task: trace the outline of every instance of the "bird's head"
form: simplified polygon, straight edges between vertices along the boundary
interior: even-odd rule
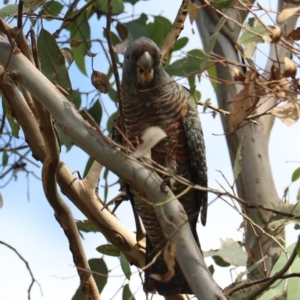
[[[137,79],[139,85],[148,85],[152,83],[155,77],[156,69],[160,66],[160,51],[156,44],[151,40],[147,38],[143,37],[134,41],[127,46],[125,53],[123,65],[123,80],[125,79],[132,80],[133,78]]]

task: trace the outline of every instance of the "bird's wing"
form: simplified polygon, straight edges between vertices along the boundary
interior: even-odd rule
[[[189,105],[187,114],[183,118],[183,123],[188,145],[188,153],[190,164],[192,169],[193,179],[194,183],[198,184],[204,187],[207,187],[207,171],[205,149],[203,134],[201,124],[198,115],[197,111],[195,110]],[[201,191],[196,191],[197,203],[199,203],[199,210],[201,206],[201,222],[205,227],[207,215],[207,192]]]

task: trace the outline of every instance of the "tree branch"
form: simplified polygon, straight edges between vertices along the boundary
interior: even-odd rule
[[[143,266],[145,262],[145,253],[137,243],[135,234],[125,226],[113,215],[107,210],[104,207],[97,197],[94,191],[90,193],[88,188],[86,187],[87,181],[76,178],[63,162],[60,162],[57,174],[57,179],[62,191],[87,218],[92,221],[96,227],[106,238],[110,242],[120,249],[124,254],[129,262],[139,267]],[[45,145],[38,126],[37,122],[27,104],[21,96],[14,82],[8,77],[6,73],[2,74],[3,68],[0,71],[1,78],[0,83],[0,87],[8,102],[14,116],[18,121],[22,127],[27,141],[31,149],[34,158],[44,163],[46,155]]]
[[[147,199],[151,199],[159,221],[166,237],[170,239],[177,247],[176,258],[191,288],[196,296],[204,300],[209,300],[217,298],[226,299],[223,293],[213,279],[208,269],[205,264],[203,256],[195,242],[188,223],[186,214],[182,206],[174,196],[169,188],[166,188],[164,192],[160,188],[163,181],[156,173],[142,166],[139,162],[132,158],[125,155],[113,147],[111,141],[99,131],[97,131],[84,121],[77,111],[53,86],[39,71],[35,69],[21,53],[13,53],[9,59],[11,48],[8,42],[0,35],[0,65],[7,65],[7,70],[11,72],[15,81],[22,85],[37,99],[43,104],[60,126],[63,131],[81,148],[120,177],[122,179],[145,195]]]
[[[1,244],[7,247],[16,253],[21,260],[25,263],[27,269],[30,274],[31,278],[31,282],[28,289],[28,300],[32,299],[30,295],[32,287],[35,282],[37,283],[40,289],[41,293],[42,297],[43,296],[42,289],[40,283],[35,279],[30,267],[29,264],[19,252],[14,248],[8,244],[2,241],[0,241],[0,245]]]
[[[172,25],[172,27],[168,34],[164,40],[164,42],[161,48],[161,59],[162,65],[165,65],[170,53],[173,48],[175,43],[184,27],[184,23],[188,14],[188,7],[191,1],[189,0],[183,0],[176,17]]]
[[[248,296],[243,299],[245,300],[250,300],[254,299],[261,294],[267,290],[274,282],[282,277],[288,270],[297,256],[300,246],[300,239],[298,236],[298,240],[296,245],[290,257],[284,267],[273,276],[265,283],[262,285],[256,290]]]

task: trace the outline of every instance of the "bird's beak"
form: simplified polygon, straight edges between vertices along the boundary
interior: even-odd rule
[[[152,82],[153,78],[153,60],[149,52],[145,51],[143,55],[141,56],[137,62],[137,72],[139,84],[146,85],[150,84]]]

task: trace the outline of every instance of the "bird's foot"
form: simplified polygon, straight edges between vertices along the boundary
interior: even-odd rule
[[[172,191],[175,189],[175,185],[176,181],[174,178],[170,177],[167,177],[163,178],[163,181],[160,187],[163,192],[166,193],[167,193],[167,189],[165,188],[169,187]]]
[[[126,200],[126,202],[129,198],[126,192],[124,191],[121,192],[115,197],[103,206],[102,210],[108,208],[109,205],[115,204],[115,206],[112,211],[112,214],[114,214],[117,209],[122,202]]]

